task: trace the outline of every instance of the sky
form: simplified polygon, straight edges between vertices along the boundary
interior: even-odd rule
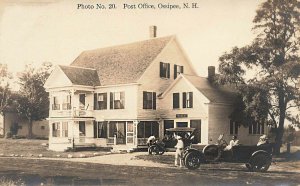
[[[255,12],[262,0],[174,0],[170,1],[162,0],[139,0],[96,0],[1,0],[0,5],[0,63],[7,63],[10,72],[21,72],[27,63],[37,67],[44,62],[51,62],[55,65],[69,65],[82,51],[122,44],[149,39],[149,25],[156,25],[158,37],[176,35],[185,52],[199,75],[207,77],[207,66],[218,66],[218,57],[235,46],[243,46],[251,43],[255,35],[252,30]],[[196,2],[199,8],[195,9],[165,10],[136,9],[130,10],[122,9],[123,3],[134,4],[144,3],[153,4],[164,3],[181,4],[186,2],[191,3]],[[77,9],[78,4],[98,4],[116,3],[117,9],[112,10]]]

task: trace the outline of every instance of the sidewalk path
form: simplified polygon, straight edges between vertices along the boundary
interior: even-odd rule
[[[147,161],[135,158],[139,155],[144,155],[148,153],[146,152],[133,152],[135,153],[115,154],[109,154],[100,156],[85,158],[68,158],[70,159],[65,158],[55,159],[58,160],[68,161],[77,162],[96,163],[102,164],[119,165],[137,166],[150,167],[170,167],[170,165],[169,165]]]

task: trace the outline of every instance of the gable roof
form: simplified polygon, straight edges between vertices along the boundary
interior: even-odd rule
[[[227,103],[231,104],[235,103],[237,98],[237,94],[234,91],[234,90],[229,91],[222,87],[219,87],[212,85],[208,79],[204,77],[189,75],[181,75],[186,79],[197,89],[209,100],[213,103]]]
[[[123,84],[136,82],[140,78],[147,68],[156,57],[175,36],[169,36],[167,37],[156,38],[138,42],[116,46],[86,51],[82,52],[71,64],[70,67],[84,67],[91,68],[97,70],[100,79],[101,85]]]
[[[97,71],[94,69],[83,68],[70,66],[65,66],[59,65],[60,68],[74,85],[94,86],[99,86],[100,84],[99,77]]]

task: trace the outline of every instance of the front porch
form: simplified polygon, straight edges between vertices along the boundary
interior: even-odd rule
[[[73,118],[71,119],[61,119],[51,120],[49,124],[50,125],[49,148],[51,150],[61,151],[68,149],[84,148],[110,147],[123,150],[134,149],[141,147],[146,147],[146,143],[149,136],[153,135],[157,137],[159,136],[159,123],[156,121],[139,121],[135,120],[129,121],[95,121],[94,118]]]

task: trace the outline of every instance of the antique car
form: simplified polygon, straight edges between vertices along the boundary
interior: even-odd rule
[[[166,129],[166,133],[164,137],[161,141],[157,139],[152,141],[149,145],[148,143],[148,153],[151,154],[161,155],[164,154],[165,151],[175,151],[175,146],[177,143],[176,135],[177,136],[181,136],[183,140],[185,147],[190,147],[193,141],[195,132],[196,132],[195,128],[183,127],[178,127],[176,128],[172,128]]]
[[[212,144],[208,145],[203,148],[202,152],[196,149],[190,148],[185,150],[183,157],[183,161],[185,165],[188,169],[195,169],[199,168],[201,163],[205,163],[221,161],[239,163],[245,163],[246,167],[251,171],[255,171],[262,172],[267,171],[272,161],[272,144],[266,144],[258,146],[254,145],[250,146],[243,145],[233,146],[231,150],[225,152],[224,148],[227,146],[227,142],[223,139],[223,135],[219,136],[217,144]]]

